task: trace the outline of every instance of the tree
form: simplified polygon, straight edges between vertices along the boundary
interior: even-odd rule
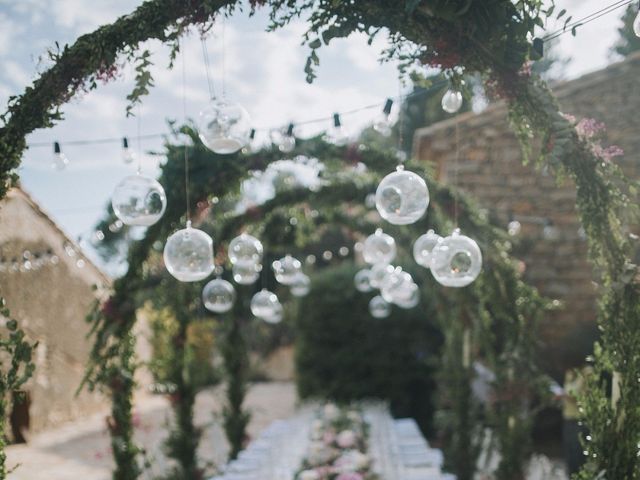
[[[612,53],[614,53],[625,57],[639,50],[640,50],[640,38],[635,33],[633,29],[633,23],[638,13],[638,6],[636,2],[632,2],[627,8],[621,19],[622,24],[618,29],[619,37],[612,49]]]

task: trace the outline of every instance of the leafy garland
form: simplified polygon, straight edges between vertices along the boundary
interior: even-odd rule
[[[575,131],[569,121],[561,115],[553,97],[543,83],[520,72],[529,55],[528,37],[535,26],[544,24],[543,0],[433,1],[408,0],[398,5],[380,0],[365,0],[358,2],[272,0],[251,2],[253,6],[265,4],[272,8],[273,28],[285,25],[293,18],[308,12],[310,28],[306,38],[312,51],[307,71],[310,80],[319,58],[317,51],[323,43],[359,30],[374,36],[380,28],[389,28],[396,45],[389,54],[409,63],[415,60],[445,68],[463,68],[484,73],[508,102],[511,121],[524,146],[528,146],[535,133],[543,138],[545,147],[539,162],[557,174],[569,176],[576,183],[578,210],[589,241],[590,257],[601,274],[602,295],[599,312],[599,322],[603,334],[594,359],[595,373],[589,380],[589,390],[583,401],[586,422],[592,433],[586,448],[590,458],[582,477],[638,478],[637,434],[640,424],[639,391],[640,357],[637,353],[640,342],[640,287],[636,267],[631,260],[631,245],[622,228],[621,216],[632,204],[621,189],[617,169],[605,163]],[[98,80],[109,79],[120,55],[133,55],[140,42],[152,37],[173,44],[175,51],[180,34],[191,24],[205,25],[219,9],[236,5],[234,1],[203,1],[153,0],[145,3],[132,14],[79,39],[74,45],[52,54],[54,65],[20,96],[11,99],[0,130],[0,197],[5,194],[26,145],[24,136],[36,129],[50,126],[62,117],[58,108],[81,88],[96,88]],[[123,381],[130,372],[130,362],[105,362],[99,368],[104,373],[108,368],[112,375],[101,375],[100,380],[114,392],[114,403],[130,401],[130,385]],[[110,335],[99,339],[98,351],[108,350],[110,358],[127,359],[129,349],[109,344]],[[619,384],[621,394],[618,402],[612,406],[606,387],[599,380],[602,375],[614,376]],[[134,319],[130,311],[118,317],[116,338],[125,339]],[[139,91],[131,97],[134,102],[145,90],[146,76],[140,75]],[[115,430],[126,439],[131,436],[116,423]],[[128,473],[116,478],[135,478],[134,470]],[[129,445],[122,451],[128,456]]]
[[[4,322],[8,333],[6,337],[0,338],[0,479],[4,480],[10,472],[7,470],[5,449],[6,441],[5,428],[8,411],[11,404],[10,397],[20,400],[20,388],[32,375],[35,369],[35,365],[32,360],[33,351],[37,345],[29,343],[26,339],[24,331],[20,329],[16,320],[11,319],[10,312],[5,303],[4,299],[0,297],[0,317]]]

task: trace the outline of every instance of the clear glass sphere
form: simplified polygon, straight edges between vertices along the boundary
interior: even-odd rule
[[[224,313],[229,311],[233,306],[236,296],[235,290],[232,284],[225,280],[218,278],[207,283],[203,290],[202,295],[204,306],[209,310],[216,313]]]
[[[372,265],[381,264],[389,264],[396,257],[396,247],[395,240],[389,235],[384,233],[381,229],[377,229],[375,233],[366,238],[364,243],[362,253],[364,261]]]
[[[266,289],[263,289],[256,293],[252,298],[250,306],[252,314],[257,317],[262,318],[274,317],[282,307],[276,294]]]
[[[420,298],[420,293],[419,288],[416,283],[412,283],[407,285],[402,294],[396,297],[394,303],[401,308],[406,309],[410,309],[415,307],[419,304]]]
[[[371,276],[371,269],[362,269],[355,274],[354,279],[354,283],[357,290],[361,292],[368,292],[374,290],[370,282]]]
[[[468,285],[474,281],[478,276],[482,267],[482,256],[480,248],[474,240],[466,236],[461,234],[458,228],[450,236],[443,238],[433,250],[433,256],[431,266],[431,271],[436,281],[445,286],[452,287],[463,287]]]
[[[257,264],[261,262],[263,254],[263,247],[260,241],[255,237],[246,233],[243,233],[230,241],[228,249],[228,256],[231,263],[235,265],[240,265],[249,266]]]
[[[272,264],[272,268],[274,272],[276,280],[283,285],[291,285],[294,281],[299,273],[301,273],[302,265],[300,261],[288,254],[279,260],[274,261]]]
[[[430,202],[429,193],[425,180],[411,171],[405,171],[403,167],[399,166],[396,171],[383,178],[376,191],[376,207],[382,218],[395,225],[405,225],[414,223],[424,215]]]
[[[391,305],[387,302],[380,296],[374,296],[369,303],[369,311],[371,315],[375,318],[384,318],[388,317],[391,313]]]
[[[402,301],[408,294],[412,284],[414,284],[412,276],[407,272],[403,271],[401,267],[396,267],[393,273],[386,276],[380,288],[381,296],[389,303],[394,303],[397,301]]]
[[[426,234],[421,235],[414,243],[413,250],[413,255],[415,262],[426,268],[430,268],[432,257],[432,250],[441,239],[442,237],[436,234],[433,230],[429,230]]]
[[[138,174],[125,177],[116,187],[112,195],[111,202],[113,210],[116,216],[126,225],[149,226],[158,222],[164,213],[167,203],[165,192],[160,183],[149,177]]]
[[[203,231],[191,227],[188,222],[187,228],[179,230],[170,236],[167,240],[165,244],[163,255],[165,265],[169,273],[177,279],[184,282],[191,282],[203,280],[212,273],[215,267],[213,256],[213,241],[211,237]]]
[[[232,268],[232,272],[234,281],[239,284],[244,285],[249,285],[255,283],[259,278],[260,273],[262,269],[262,264],[246,264],[248,265],[235,264]]]
[[[260,318],[267,323],[274,324],[280,323],[283,319],[284,315],[284,310],[282,305],[279,301],[274,308],[273,314],[269,316],[264,316]]]
[[[461,91],[451,90],[447,90],[443,96],[441,104],[444,111],[448,113],[455,113],[459,111],[463,103],[463,97]]]
[[[380,289],[385,280],[387,276],[394,272],[395,268],[394,266],[387,264],[376,264],[371,267],[371,274],[369,280],[371,287]]]
[[[635,35],[640,38],[640,13],[639,11],[635,18],[633,24],[633,30]]]
[[[251,129],[249,114],[242,106],[236,103],[227,101],[224,99],[214,99],[207,108],[200,113],[200,119],[198,125],[198,130],[199,136],[204,145],[214,152],[220,154],[231,154],[237,152],[248,143]]]
[[[295,278],[293,282],[290,285],[290,291],[293,296],[298,297],[302,297],[307,295],[310,291],[311,281],[309,277],[304,273],[300,272]]]
[[[63,153],[55,153],[53,157],[52,164],[52,168],[55,170],[60,171],[65,170],[69,163],[69,161],[65,154]]]

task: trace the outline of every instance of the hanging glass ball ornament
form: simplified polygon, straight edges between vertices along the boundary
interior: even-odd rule
[[[305,273],[300,272],[293,281],[290,285],[290,291],[293,296],[298,297],[302,297],[307,295],[310,291],[311,280]]]
[[[401,164],[396,171],[383,178],[376,191],[376,207],[382,218],[395,225],[405,225],[414,223],[424,215],[429,203],[429,192],[425,181],[415,173],[406,171]]]
[[[371,287],[380,289],[387,277],[387,276],[393,273],[395,269],[394,266],[387,264],[377,264],[371,267],[371,274],[369,280]]]
[[[215,313],[224,313],[229,311],[233,306],[236,296],[235,290],[232,284],[225,280],[217,278],[205,284],[202,295],[204,306],[209,310]]]
[[[356,273],[354,279],[354,283],[357,290],[364,293],[374,290],[370,282],[371,276],[371,269],[362,269]]]
[[[284,310],[282,305],[279,301],[274,309],[273,315],[260,317],[264,322],[272,324],[276,324],[281,322],[284,316]]]
[[[274,261],[272,264],[272,268],[274,272],[276,280],[283,285],[291,285],[294,281],[299,273],[301,273],[302,265],[300,261],[288,254],[279,260]]]
[[[266,289],[262,289],[253,296],[251,301],[250,308],[253,315],[260,318],[267,318],[272,317],[277,314],[282,307],[276,294]]]
[[[380,296],[374,296],[369,303],[369,311],[371,315],[375,318],[385,318],[389,316],[391,312],[391,305],[387,302]]]
[[[263,247],[260,241],[255,237],[246,233],[243,233],[230,241],[228,249],[228,255],[230,262],[234,265],[239,265],[248,266],[257,264],[261,262],[263,254]]]
[[[433,230],[429,230],[426,234],[421,235],[415,242],[413,248],[413,255],[416,263],[426,268],[430,268],[432,257],[432,250],[442,238],[441,236],[436,234]]]
[[[380,288],[381,296],[389,303],[394,303],[398,300],[403,300],[410,292],[411,286],[414,282],[412,276],[407,272],[403,271],[401,267],[396,267],[393,273],[386,276]]]
[[[462,106],[463,102],[463,97],[461,92],[456,90],[449,89],[443,96],[441,101],[442,109],[446,112],[452,114],[458,112]]]
[[[431,271],[435,279],[444,286],[453,287],[463,287],[468,285],[474,281],[478,276],[482,267],[482,256],[481,251],[478,245],[473,239],[461,234],[459,229],[456,229],[450,236],[443,238],[434,249],[432,253]]]
[[[235,264],[232,268],[232,272],[234,281],[239,284],[244,285],[249,285],[254,283],[258,280],[260,272],[262,269],[262,264],[249,264],[245,265],[239,264]]]
[[[390,235],[383,233],[382,229],[377,229],[375,233],[371,235],[365,240],[362,251],[363,258],[365,262],[373,265],[380,264],[389,264],[396,257],[396,247],[395,240]]]
[[[116,187],[112,195],[111,202],[113,210],[116,216],[126,225],[145,226],[149,226],[158,222],[164,213],[167,205],[167,201],[164,189],[159,182],[149,177],[138,174],[125,177]]]
[[[412,283],[407,285],[403,291],[402,294],[396,297],[394,303],[401,308],[405,309],[409,309],[413,308],[417,306],[420,300],[420,293],[419,288],[416,283]]]
[[[193,282],[202,280],[211,274],[215,268],[213,256],[213,241],[211,237],[203,231],[191,227],[191,222],[189,221],[186,228],[177,231],[168,238],[165,245],[163,255],[165,265],[169,273],[177,279],[184,282]]]
[[[198,124],[198,130],[199,136],[204,145],[214,152],[220,154],[231,154],[237,152],[249,142],[251,129],[249,113],[240,105],[223,99],[214,99],[207,108],[200,113],[200,120]]]
[[[634,20],[633,25],[633,30],[635,35],[640,38],[640,11],[639,11]]]

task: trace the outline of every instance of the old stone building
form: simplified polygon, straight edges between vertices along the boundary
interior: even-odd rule
[[[596,290],[591,267],[587,260],[587,246],[575,212],[575,187],[569,180],[557,185],[555,178],[524,164],[519,142],[509,129],[505,104],[497,103],[480,114],[468,113],[417,131],[414,140],[414,155],[422,161],[433,162],[435,174],[441,180],[451,184],[455,180],[460,188],[469,193],[507,228],[510,220],[515,219],[521,223],[521,232],[514,236],[515,251],[526,267],[525,278],[537,286],[545,295],[563,301],[563,308],[549,315],[543,324],[543,341],[547,352],[548,368],[559,375],[562,369],[582,360],[595,336]],[[638,178],[640,144],[637,116],[640,106],[640,54],[605,69],[556,86],[554,90],[564,112],[580,118],[589,117],[607,125],[605,144],[614,144],[623,148],[625,155],[614,159],[629,177]],[[460,154],[456,169],[455,127],[458,121]]]
[[[85,317],[96,295],[93,286],[108,285],[109,279],[84,256],[80,250],[22,189],[13,189],[0,204],[0,295],[5,298],[12,317],[18,320],[30,339],[40,342],[34,356],[36,367],[35,375],[24,388],[28,395],[27,405],[16,406],[11,418],[14,435],[19,431],[27,441],[30,434],[104,409],[106,402],[102,395],[84,391],[75,396],[83,376],[91,344],[86,337],[89,329]]]

